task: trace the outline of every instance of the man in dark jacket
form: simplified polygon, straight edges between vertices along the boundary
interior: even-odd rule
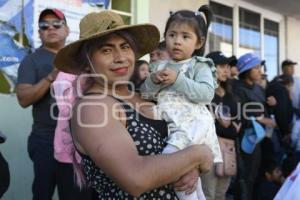
[[[292,104],[290,92],[288,88],[292,89],[293,83],[293,77],[288,75],[281,75],[273,80],[269,85],[266,90],[266,96],[273,96],[276,100],[276,105],[272,107],[271,106],[272,113],[269,114],[274,114],[276,122],[280,132],[283,137],[290,134],[291,132],[291,125],[293,117],[293,106]]]

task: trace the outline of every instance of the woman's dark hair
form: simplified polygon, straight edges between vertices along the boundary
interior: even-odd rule
[[[193,28],[194,29],[199,41],[201,41],[201,38],[204,38],[204,43],[200,49],[196,49],[193,53],[193,56],[203,56],[205,50],[205,46],[207,37],[208,28],[211,22],[213,14],[208,5],[204,5],[199,8],[197,12],[189,11],[191,10],[180,10],[176,12],[171,14],[166,24],[165,30],[164,33],[164,37],[166,37],[166,34],[170,26],[175,23],[183,23],[187,24]]]
[[[143,80],[142,81],[139,73],[139,71],[140,67],[144,64],[150,65],[149,64],[147,61],[143,60],[139,60],[137,61],[136,61],[133,74],[132,75],[130,79],[131,82],[136,86],[138,86]]]
[[[232,92],[232,87],[229,79],[225,80],[227,81],[220,81],[219,84],[225,91],[225,93],[226,95],[231,97],[234,98],[234,96]]]

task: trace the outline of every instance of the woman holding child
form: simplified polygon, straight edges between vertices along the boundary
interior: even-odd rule
[[[80,27],[80,39],[68,45],[59,52],[55,60],[55,66],[62,71],[69,73],[87,75],[92,82],[77,100],[73,108],[73,115],[71,121],[71,129],[73,140],[77,150],[82,157],[83,171],[88,183],[97,194],[95,199],[134,199],[135,196],[139,199],[177,199],[174,191],[170,184],[175,182],[175,189],[190,193],[194,191],[197,180],[198,171],[208,171],[212,162],[212,153],[206,145],[194,145],[172,154],[160,155],[165,145],[165,140],[167,136],[167,127],[164,121],[156,120],[152,111],[153,104],[144,100],[140,96],[129,90],[127,86],[134,69],[135,60],[150,52],[159,44],[159,33],[156,27],[150,24],[134,25],[124,25],[122,18],[117,14],[111,11],[103,11],[99,13],[90,13],[81,20]]]

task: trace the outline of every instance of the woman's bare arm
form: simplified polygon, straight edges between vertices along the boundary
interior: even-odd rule
[[[86,154],[90,156],[96,164],[122,188],[126,191],[134,196],[138,196],[145,192],[158,187],[175,181],[183,175],[198,166],[210,166],[212,161],[212,155],[206,146],[195,145],[173,154],[166,155],[144,156],[139,155],[134,142],[127,131],[124,124],[113,115],[113,110],[115,101],[108,97],[97,101],[93,100],[85,100],[77,105],[75,114],[72,120],[72,129],[79,148]],[[86,124],[89,122],[90,126],[83,127],[80,123],[80,121]],[[101,123],[103,123],[103,127],[91,127]],[[84,107],[84,103],[89,105]]]

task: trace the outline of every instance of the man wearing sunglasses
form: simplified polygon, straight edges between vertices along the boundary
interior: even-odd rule
[[[55,105],[55,98],[50,92],[50,87],[52,83],[56,78],[58,71],[53,66],[53,60],[56,54],[61,48],[65,46],[65,42],[69,32],[66,19],[63,13],[57,9],[45,9],[40,13],[39,20],[39,34],[42,44],[35,52],[24,58],[19,68],[18,75],[17,96],[20,105],[24,108],[32,105],[33,124],[31,133],[28,139],[28,152],[30,157],[33,162],[34,174],[34,178],[32,188],[33,196],[33,200],[51,200],[56,186],[58,186],[59,200],[78,199],[79,190],[75,187],[72,164],[63,163],[56,161],[53,155],[54,151],[53,143],[55,130],[57,122],[56,117],[59,111]]]

